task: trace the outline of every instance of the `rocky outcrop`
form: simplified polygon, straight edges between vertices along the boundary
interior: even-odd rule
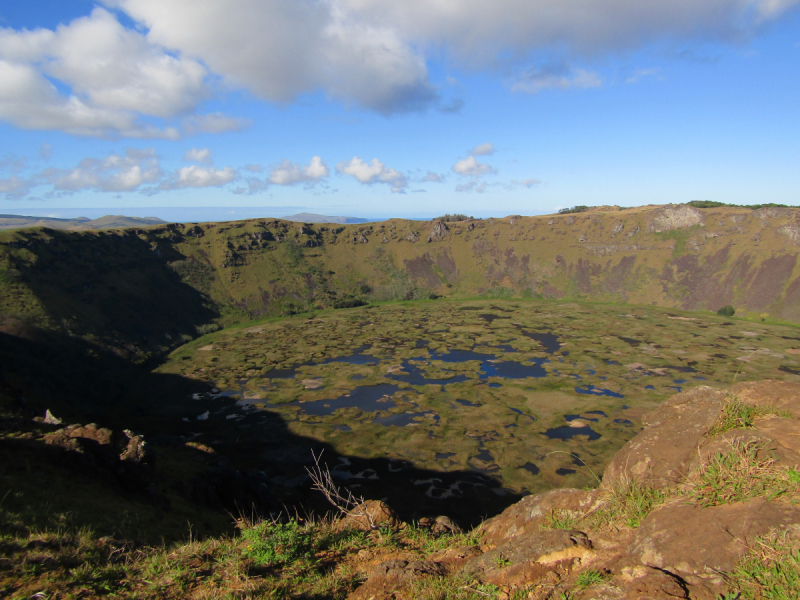
[[[430,231],[427,240],[428,243],[435,242],[439,242],[445,239],[450,235],[450,231],[446,224],[442,221],[435,221],[433,226]]]
[[[703,217],[699,210],[687,205],[667,205],[657,209],[651,213],[652,217],[647,226],[647,232],[662,232],[689,227],[703,223]]]
[[[133,491],[146,489],[153,483],[155,468],[155,457],[143,437],[135,434],[129,430],[118,432],[92,424],[84,425],[72,425],[43,436],[46,444],[66,450],[65,459],[88,470],[105,473],[114,476],[125,488]]]
[[[658,410],[644,419],[645,429],[618,452],[606,469],[604,479],[609,480],[618,480],[622,478],[634,478],[657,488],[669,487],[683,480],[702,440],[713,425],[725,400],[725,392],[705,386],[701,386],[675,396],[664,402]]]
[[[529,496],[483,524],[473,533],[481,539],[480,546],[455,546],[418,561],[391,561],[381,564],[350,598],[379,600],[409,598],[425,578],[459,577],[457,581],[496,585],[503,597],[514,597],[518,589],[527,598],[587,598],[613,600],[693,598],[699,600],[724,598],[739,563],[766,535],[781,531],[782,541],[800,538],[800,484],[787,475],[779,491],[739,493],[744,485],[800,467],[800,384],[771,381],[742,383],[724,391],[703,386],[674,396],[645,419],[645,429],[621,449],[607,468],[600,490],[560,489]],[[732,399],[759,408],[763,417],[755,420],[754,427],[710,435]],[[716,500],[703,497],[711,462],[745,450],[750,471],[717,476],[713,485],[726,491]],[[624,517],[634,504],[641,511],[634,521]],[[645,497],[650,497],[650,509],[642,510]],[[638,499],[626,509],[626,497]]]

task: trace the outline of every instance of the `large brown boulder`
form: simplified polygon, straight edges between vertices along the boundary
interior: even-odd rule
[[[662,488],[673,486],[684,479],[702,441],[715,422],[726,399],[726,392],[705,386],[701,386],[676,395],[663,403],[653,414],[643,420],[646,428],[626,444],[614,457],[605,470],[604,479],[608,481],[631,478],[644,482],[653,487]]]
[[[484,522],[478,530],[486,546],[495,547],[501,545],[516,537],[539,532],[545,524],[554,511],[566,510],[578,514],[585,514],[595,509],[598,504],[598,492],[566,488],[553,490],[528,496],[508,508],[501,514]]]
[[[392,509],[384,502],[376,500],[367,500],[350,511],[349,515],[343,518],[339,524],[341,529],[356,529],[369,530],[382,527],[386,527],[394,529],[398,527],[400,523]]]
[[[770,502],[760,498],[744,502],[703,508],[680,502],[664,506],[654,511],[642,522],[630,551],[630,557],[645,566],[663,570],[679,577],[690,586],[693,598],[714,598],[724,590],[724,573],[732,572],[737,563],[746,553],[756,537],[764,535],[773,529],[785,529],[794,524],[800,524],[800,508],[785,502]]]

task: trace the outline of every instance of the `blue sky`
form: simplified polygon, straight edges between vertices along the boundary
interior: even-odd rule
[[[153,215],[173,220],[280,216],[301,212],[368,217],[430,217],[454,211],[479,216],[546,213],[577,204],[630,206],[707,199],[739,204],[770,202],[800,205],[800,0],[680,0],[644,3],[638,0],[238,0],[224,3],[213,0],[26,1],[0,3],[0,212],[61,216],[114,214]]]

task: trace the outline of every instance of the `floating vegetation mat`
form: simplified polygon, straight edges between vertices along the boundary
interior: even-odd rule
[[[397,483],[432,499],[460,498],[476,487],[491,489],[494,495],[516,495],[555,487],[591,485],[593,477],[587,466],[599,475],[615,452],[640,430],[641,415],[680,390],[699,385],[726,386],[735,381],[758,379],[799,380],[797,354],[786,351],[800,347],[800,332],[795,328],[732,320],[717,315],[668,311],[662,308],[497,300],[395,304],[330,312],[310,318],[297,317],[213,333],[177,350],[161,371],[201,380],[215,389],[197,394],[182,422],[209,443],[228,444],[247,439],[251,460],[269,471],[277,461],[284,465],[304,464],[316,440],[334,451],[333,474],[353,486]],[[423,479],[391,478],[410,465],[427,473]],[[283,485],[301,485],[304,470],[297,466],[294,477],[274,477]],[[279,443],[290,434],[293,449]],[[374,461],[360,471],[358,461]]]

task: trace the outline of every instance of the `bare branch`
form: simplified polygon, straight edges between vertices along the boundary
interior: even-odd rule
[[[318,456],[312,451],[315,465],[311,468],[305,468],[312,481],[312,489],[316,490],[323,494],[330,504],[346,517],[361,520],[372,530],[378,529],[363,497],[353,495],[351,491],[344,487],[340,488],[335,483],[328,467],[320,463],[322,453]]]

